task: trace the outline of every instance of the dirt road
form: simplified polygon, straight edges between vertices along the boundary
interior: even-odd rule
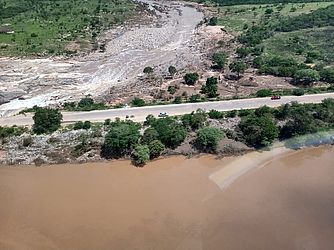
[[[211,102],[176,104],[151,106],[132,108],[115,109],[98,111],[82,112],[63,112],[63,122],[68,123],[88,120],[96,122],[102,122],[106,119],[114,119],[118,117],[125,120],[126,115],[134,116],[133,120],[140,122],[140,121],[144,121],[147,115],[151,114],[158,116],[160,112],[166,112],[170,115],[180,115],[193,112],[198,109],[209,110],[213,109],[221,111],[248,109],[257,108],[266,105],[270,107],[276,107],[294,101],[301,103],[318,103],[327,98],[334,98],[334,93],[326,93],[324,94],[319,94],[300,96],[284,96],[279,100],[272,100],[269,98],[259,98],[235,100]],[[32,114],[27,114],[25,115],[16,115],[18,116],[0,118],[0,126],[23,125],[33,125]]]

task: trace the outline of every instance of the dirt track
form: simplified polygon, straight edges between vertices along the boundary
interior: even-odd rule
[[[37,105],[41,106],[68,101],[77,100],[88,94],[98,96],[108,91],[111,86],[124,85],[135,82],[145,66],[153,66],[157,71],[166,69],[171,63],[179,68],[183,68],[199,60],[198,54],[192,53],[195,42],[195,33],[196,25],[202,20],[203,14],[194,8],[168,2],[164,2],[156,10],[156,14],[160,16],[158,24],[142,25],[126,30],[120,27],[105,34],[107,39],[113,37],[107,44],[105,53],[93,53],[83,58],[74,58],[70,60],[40,59],[16,59],[4,58],[0,59],[0,66],[3,70],[0,74],[0,103],[12,100],[0,106],[0,114],[3,116],[17,110]],[[148,0],[139,0],[149,3],[151,7],[158,4]],[[23,96],[23,100],[17,100],[19,96]],[[163,8],[163,12],[157,11]]]

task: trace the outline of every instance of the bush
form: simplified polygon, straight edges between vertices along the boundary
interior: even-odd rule
[[[210,110],[208,114],[209,118],[212,119],[220,119],[224,118],[224,113],[216,110]]]
[[[296,71],[296,72],[294,76],[294,82],[298,84],[305,84],[309,85],[316,81],[318,81],[320,80],[320,76],[318,72],[316,70],[308,69],[303,69]]]
[[[273,95],[271,94],[273,94],[271,89],[261,89],[262,90],[258,90],[256,93],[256,97],[268,97]]]
[[[152,74],[153,72],[153,68],[148,66],[149,67],[145,67],[143,71],[143,73],[148,74]]]
[[[150,158],[150,151],[147,145],[137,145],[134,149],[131,156],[132,157],[132,161],[135,166],[141,166],[145,165]]]
[[[202,93],[206,94],[208,98],[212,98],[217,97],[218,86],[218,82],[217,78],[213,77],[209,77],[211,78],[207,78],[206,83],[206,84],[202,86],[201,91]]]
[[[297,96],[301,96],[305,94],[305,91],[303,89],[299,88],[298,89],[294,89],[292,92],[293,95]]]
[[[321,80],[322,80],[329,83],[334,83],[334,68],[330,67],[325,67],[327,68],[323,68],[320,72],[320,76]]]
[[[143,99],[136,97],[131,101],[132,106],[137,107],[141,107],[146,105],[145,101]]]
[[[214,53],[212,57],[213,63],[214,63],[214,67],[218,69],[223,69],[225,65],[227,62],[227,55],[225,53],[217,52],[218,53]]]
[[[197,138],[196,140],[198,147],[207,152],[213,152],[216,150],[218,143],[224,136],[224,134],[222,130],[218,128],[210,127],[206,127],[199,129],[199,131],[197,133]]]
[[[218,18],[216,17],[211,17],[209,21],[209,25],[212,26],[216,26],[218,22]]]
[[[168,71],[170,75],[174,76],[176,74],[177,70],[174,66],[169,66]]]
[[[34,133],[38,134],[49,133],[53,132],[60,128],[62,119],[62,115],[58,109],[44,108],[38,108],[35,113],[33,117],[34,122],[33,129]]]
[[[195,114],[193,111],[191,114],[186,114],[182,116],[181,120],[184,127],[193,129],[194,130],[198,129],[198,128],[202,127],[207,120],[207,115],[205,112],[205,111],[198,109]]]
[[[155,140],[157,140],[159,136],[159,134],[155,128],[150,127],[145,130],[143,135],[142,140],[141,142],[145,144],[148,144]],[[152,125],[155,121],[154,119],[153,123],[151,123]]]
[[[148,146],[149,147],[150,155],[150,159],[153,159],[159,157],[165,150],[165,146],[161,143],[162,142],[158,140],[154,140],[150,142]]]
[[[108,158],[117,158],[125,155],[131,152],[135,144],[137,144],[140,137],[139,128],[140,130],[140,124],[136,123],[132,121],[117,121],[112,123],[109,132],[106,134],[104,143],[102,149],[101,156]]]
[[[22,144],[24,147],[28,147],[28,146],[32,145],[33,141],[32,137],[31,136],[23,138],[23,140]]]
[[[239,128],[243,134],[243,137],[249,146],[258,147],[266,146],[270,145],[278,136],[278,129],[270,116],[260,116],[262,117],[254,116],[250,116],[243,119],[242,120],[239,125]]]
[[[247,64],[241,61],[237,61],[232,63],[229,65],[230,70],[235,73],[237,73],[237,74],[239,78],[241,73],[242,75],[248,67]]]
[[[188,85],[196,85],[194,84],[198,81],[199,77],[199,74],[195,72],[193,73],[187,73],[184,77],[185,83]]]
[[[76,130],[83,129],[87,130],[91,128],[91,122],[89,121],[81,122],[83,121],[79,121],[75,123],[73,129]]]
[[[167,147],[171,148],[175,148],[181,144],[184,140],[186,138],[187,132],[185,128],[182,125],[172,118],[168,117],[165,118],[159,119],[157,119],[152,125],[152,126],[158,133],[158,139]]]

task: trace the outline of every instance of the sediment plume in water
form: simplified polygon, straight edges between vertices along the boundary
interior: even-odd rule
[[[227,188],[222,189],[209,177],[233,163],[237,158],[227,158],[219,160],[207,155],[190,159],[182,157],[173,157],[152,162],[144,168],[134,168],[129,161],[118,161],[77,165],[65,165],[46,167],[0,167],[0,249],[165,249],[283,249],[334,249],[334,156],[334,147],[327,146],[283,153],[272,161],[266,162],[266,167],[252,169],[229,184]]]

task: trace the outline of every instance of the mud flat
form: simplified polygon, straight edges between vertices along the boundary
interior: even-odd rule
[[[0,167],[0,249],[211,249],[334,249],[334,181],[334,146],[327,146],[297,151],[281,152],[279,156],[251,168],[222,189],[210,176],[228,167],[240,158],[226,158],[220,161],[209,155],[188,159],[181,157],[173,157],[155,161],[144,168],[135,168],[127,161],[118,161],[79,165],[64,165],[40,168],[34,167]],[[248,164],[244,157],[243,164]]]
[[[120,27],[106,32],[105,37],[107,41],[105,53],[96,52],[84,57],[68,59],[22,59],[0,58],[0,66],[2,70],[0,74],[0,115],[9,115],[18,110],[36,105],[42,106],[62,103],[66,101],[75,101],[89,94],[95,97],[108,93],[111,86],[126,85],[137,81],[145,66],[151,66],[158,70],[167,70],[168,66],[174,65],[181,69],[200,60],[193,46],[199,42],[195,39],[196,25],[202,20],[203,14],[194,8],[178,4],[172,4],[167,1],[159,4],[149,0],[141,0],[151,6],[157,6],[156,15],[160,17],[154,24],[139,24],[133,27]]]

